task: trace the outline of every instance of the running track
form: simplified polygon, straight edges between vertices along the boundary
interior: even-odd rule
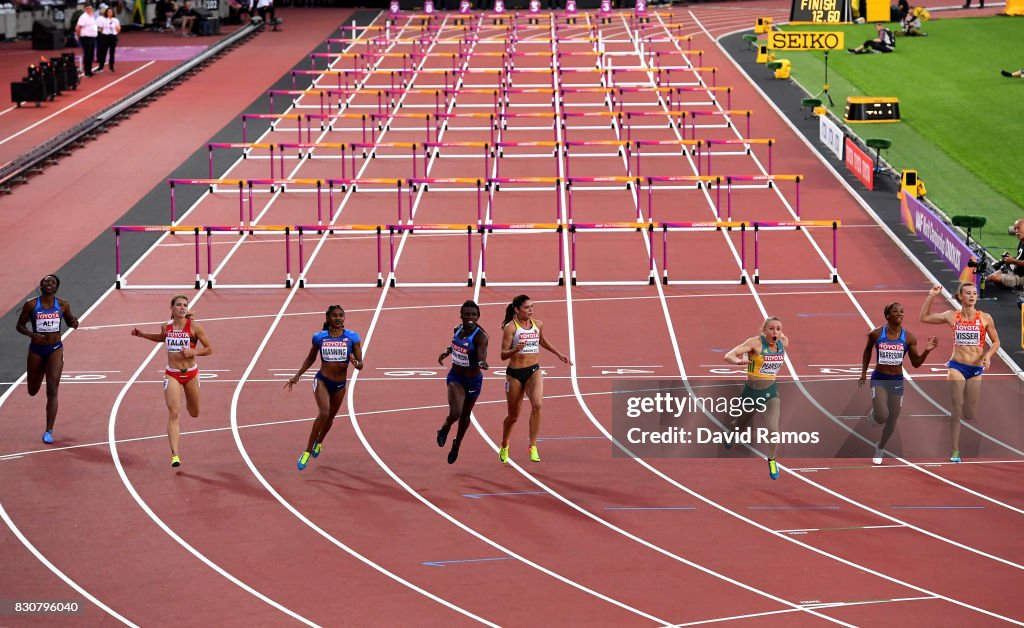
[[[132,325],[156,326],[165,314],[170,289],[111,291],[90,311],[81,330],[69,335],[59,446],[42,452],[36,444],[41,403],[16,388],[0,409],[10,434],[2,446],[0,500],[6,522],[4,598],[93,599],[78,621],[93,626],[114,617],[140,626],[176,618],[192,623],[429,624],[567,625],[683,624],[737,618],[763,625],[804,623],[976,625],[1022,621],[1024,610],[1012,593],[1024,567],[1018,454],[978,437],[978,453],[989,460],[964,465],[868,464],[868,445],[858,459],[799,460],[772,483],[757,457],[716,460],[636,460],[609,456],[610,380],[623,368],[652,379],[715,375],[723,351],[754,331],[767,312],[782,317],[792,342],[787,376],[806,385],[787,389],[785,404],[816,429],[842,431],[840,416],[856,398],[855,383],[821,368],[849,368],[858,361],[865,333],[886,302],[898,298],[914,313],[929,282],[794,136],[708,38],[749,26],[757,15],[784,16],[781,9],[744,4],[675,11],[706,66],[717,66],[717,85],[733,85],[733,109],[755,109],[753,136],[778,138],[773,171],[803,174],[803,218],[841,220],[840,284],[529,287],[552,343],[572,353],[575,369],[543,360],[546,375],[542,464],[525,466],[525,424],[517,426],[508,468],[494,460],[504,403],[500,375],[490,374],[459,461],[448,468],[432,437],[446,411],[437,358],[463,299],[477,298],[491,333],[516,287],[405,287],[409,283],[465,280],[463,239],[421,232],[398,239],[397,287],[190,290],[217,352],[204,360],[203,415],[183,421],[183,468],[168,469],[157,346],[128,338]],[[282,384],[301,361],[328,303],[345,305],[348,327],[362,333],[367,367],[355,378],[322,457],[301,474],[293,468],[315,408],[306,389],[284,394]],[[643,236],[632,232],[578,235],[580,280],[619,281],[646,277],[647,257]],[[496,234],[488,239],[488,282],[539,281],[555,277],[554,236]],[[214,246],[218,283],[276,283],[283,244],[278,235],[222,236]],[[307,238],[310,282],[372,280],[372,237]],[[675,247],[674,273],[738,278],[732,236],[710,231]],[[165,238],[128,275],[128,284],[190,282],[192,257],[191,238]],[[762,275],[808,278],[827,271],[804,232],[779,234]],[[1018,444],[1005,408],[1017,387],[1005,376],[987,378],[981,432]],[[356,192],[336,201],[334,224],[377,224],[392,220],[392,196]],[[256,225],[312,223],[308,194],[258,194]],[[576,193],[577,221],[632,221],[637,209],[624,193]],[[442,191],[421,193],[413,215],[417,224],[472,222],[474,207]],[[551,221],[548,193],[499,191],[493,211],[526,223]],[[792,189],[780,185],[781,193],[739,191],[733,203],[765,220],[791,220]],[[715,207],[703,193],[666,191],[656,202],[675,220],[713,220]],[[203,195],[180,224],[225,224],[238,209],[231,194]],[[919,377],[924,394],[909,395],[900,430],[921,429],[910,417],[942,413],[942,390],[932,377]],[[565,159],[502,159],[502,176],[547,176],[564,170]],[[407,176],[408,159],[357,159],[361,178]],[[756,144],[751,155],[715,156],[715,168],[754,175],[768,158]],[[327,176],[337,162],[292,159],[285,164],[292,178]],[[636,52],[622,19],[602,30],[608,52]],[[580,160],[596,175],[626,175],[624,161],[611,154]],[[438,158],[430,176],[463,176],[478,161]],[[249,158],[220,173],[224,178],[262,177],[267,162]],[[418,141],[422,130],[397,120],[380,142]],[[446,66],[454,45],[434,42],[420,69]],[[506,141],[550,140],[552,131],[510,127]],[[451,123],[446,141],[484,140],[485,132]],[[487,50],[481,41],[467,61],[473,69],[501,65]],[[616,131],[568,127],[572,139],[616,139]],[[542,98],[523,93],[509,105],[543,110]],[[291,142],[295,132],[279,126],[260,141]],[[650,166],[692,174],[688,158]],[[402,59],[382,56],[374,86]],[[319,141],[354,141],[338,124]],[[642,131],[652,139],[675,139],[668,126]],[[457,96],[458,107],[488,102],[469,93]],[[411,92],[401,112],[430,100]],[[542,68],[551,58],[536,56],[520,66]],[[744,129],[698,129],[721,138]],[[435,83],[437,76],[423,72],[412,85]],[[350,106],[373,105],[359,94]]]

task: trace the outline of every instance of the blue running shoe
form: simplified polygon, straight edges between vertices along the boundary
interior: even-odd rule
[[[304,451],[298,460],[297,467],[300,471],[305,469],[307,465],[311,455],[311,453],[307,451]]]
[[[322,443],[317,442],[315,445],[311,453],[311,454],[314,459],[318,458],[322,450]]]
[[[954,450],[951,455],[950,458],[950,462],[957,463],[961,463],[962,461],[959,450]]]
[[[54,440],[53,439],[52,431],[46,430],[42,437],[42,441],[47,444],[53,444]]]
[[[776,461],[773,459],[768,459],[769,473],[771,480],[777,480],[779,476],[779,470]]]

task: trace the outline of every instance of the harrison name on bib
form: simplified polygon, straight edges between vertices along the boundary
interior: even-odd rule
[[[904,357],[904,346],[900,343],[891,343],[883,342],[878,345],[878,360],[879,364],[891,366],[901,365]]]

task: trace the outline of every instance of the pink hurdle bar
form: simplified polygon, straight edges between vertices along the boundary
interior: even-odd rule
[[[214,179],[213,172],[213,155],[214,149],[242,149],[242,159],[247,159],[249,151],[254,148],[269,149],[270,153],[270,177],[274,178],[274,144],[266,143],[208,143],[208,174],[210,179]]]
[[[165,233],[193,233],[195,246],[195,277],[194,288],[199,289],[202,284],[200,269],[200,244],[199,235],[202,227],[194,226],[129,226],[119,225],[112,228],[115,238],[115,289],[121,289],[124,283],[121,271],[122,264],[121,257],[121,232],[127,233],[132,232]]]
[[[216,185],[237,185],[239,192],[239,224],[242,224],[244,212],[244,189],[245,180],[237,179],[169,179],[168,182],[170,189],[170,220],[172,224],[176,221],[176,185],[201,185],[208,186],[212,194]]]
[[[522,223],[516,224],[484,223],[479,228],[481,247],[481,263],[480,286],[483,287],[487,285],[486,272],[486,243],[487,237],[485,233],[497,231],[528,231],[532,230],[541,231],[550,230],[556,234],[558,245],[558,271],[557,284],[560,286],[564,285],[565,278],[564,257],[564,244],[561,236],[564,227],[561,223],[539,224]],[[495,284],[491,285],[514,285],[502,283]]]

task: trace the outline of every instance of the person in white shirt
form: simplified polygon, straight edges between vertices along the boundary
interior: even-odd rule
[[[115,55],[118,39],[118,35],[121,29],[120,21],[115,16],[113,7],[107,7],[96,20],[98,31],[98,66],[97,71],[102,71],[104,65],[109,51],[109,68],[111,72],[115,72]]]
[[[89,77],[93,76],[92,66],[94,58],[98,31],[93,8],[92,3],[87,3],[84,8],[84,12],[79,18],[76,24],[75,32],[83,48],[83,67],[85,76]]]

